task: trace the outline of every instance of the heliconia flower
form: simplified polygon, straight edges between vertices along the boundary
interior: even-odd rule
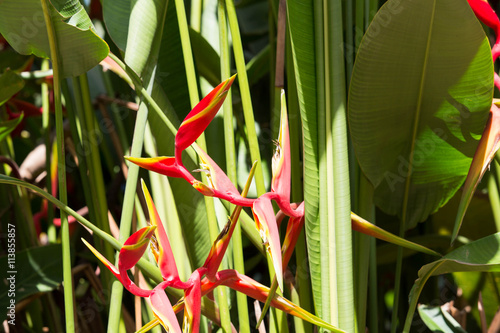
[[[151,302],[151,307],[155,316],[160,322],[160,323],[168,332],[179,333],[182,331],[177,320],[176,315],[170,302],[164,291],[164,289],[168,283],[163,282],[156,286],[149,297]]]
[[[189,182],[192,183],[195,179],[182,165],[178,165],[174,157],[167,157],[139,158],[135,157],[125,156],[124,158],[133,163],[145,169],[165,175],[170,177],[179,178],[183,178]]]
[[[200,320],[201,310],[201,278],[205,269],[196,269],[192,274],[188,281],[191,286],[185,290],[185,295],[184,299],[185,305],[184,311],[183,328],[183,333],[198,333],[199,331]]]
[[[224,228],[220,233],[215,241],[214,241],[203,267],[206,267],[206,276],[211,282],[215,281],[217,271],[219,268],[230,241],[235,227],[240,215],[243,206],[236,206]],[[248,193],[251,185],[257,163],[254,163],[250,171],[245,185],[242,190],[241,197],[244,199]]]
[[[272,169],[271,192],[273,195],[270,197],[275,200],[281,210],[284,214],[292,217],[299,218],[300,214],[290,207],[291,167],[290,142],[286,101],[284,90],[281,91],[281,102],[280,129],[278,141],[276,143],[276,150],[272,159]]]
[[[149,244],[149,242],[154,233],[156,226],[149,226],[151,227],[146,227],[139,230],[130,236],[125,242],[120,251],[118,264],[120,271],[124,271],[131,269],[140,259],[146,250]]]
[[[466,210],[479,183],[490,164],[496,153],[500,147],[500,109],[494,102],[491,107],[489,117],[478,146],[475,153],[465,182],[452,235],[452,243],[457,236],[465,214]]]
[[[304,217],[304,202],[302,202],[296,210],[302,213],[300,217],[291,217],[287,225],[287,229],[285,235],[282,247],[283,259],[282,258],[283,267],[287,267],[289,261],[291,257],[296,244],[300,234],[303,228],[305,220]]]
[[[265,245],[273,261],[273,265],[280,290],[283,290],[283,272],[282,259],[279,235],[279,231],[277,227],[276,220],[272,204],[268,194],[266,193],[258,198],[254,203],[252,209],[256,226]]]
[[[181,153],[195,141],[203,132],[214,118],[225,99],[229,89],[234,81],[236,75],[234,75],[218,85],[194,107],[181,124],[176,135],[175,142],[175,154],[178,164],[182,165]]]
[[[281,105],[280,128],[276,150],[272,159],[272,173],[271,190],[279,195],[284,200],[289,202],[290,194],[291,168],[290,145],[286,100],[284,90],[281,91]]]
[[[115,276],[123,285],[127,290],[137,296],[144,297],[149,297],[152,291],[150,290],[145,290],[140,288],[131,281],[126,271],[125,266],[130,268],[134,266],[147,248],[148,243],[146,243],[144,247],[144,239],[151,237],[154,232],[155,226],[151,226],[140,229],[135,233],[130,236],[131,237],[124,243],[128,246],[128,251],[133,251],[130,254],[120,251],[118,269],[84,239],[81,239],[84,243],[93,253]],[[127,243],[130,238],[131,239],[140,242],[136,247],[131,241]]]
[[[156,259],[164,281],[170,282],[172,286],[182,288],[187,286],[180,280],[174,257],[169,240],[151,196],[143,180],[141,179],[142,187],[148,210],[151,224],[156,227],[155,231],[156,239],[158,243],[158,247],[157,251],[158,255]]]
[[[269,297],[269,288],[261,284],[247,276],[239,273],[236,270],[228,269],[226,270],[218,271],[215,282],[211,282],[204,278],[201,283],[202,295],[205,295],[219,285],[223,285],[240,292],[261,302],[263,302]],[[319,318],[308,312],[281,296],[277,295],[272,298],[271,305],[277,309],[307,321],[313,324],[324,328],[332,332],[340,333],[345,331],[339,329],[331,325]]]
[[[218,198],[226,200],[239,206],[245,206],[250,207],[253,203],[254,199],[243,198],[228,177],[216,163],[212,160],[208,154],[204,151],[194,142],[193,147],[199,156],[201,169],[198,171],[206,172],[207,177],[209,182],[208,186],[204,184],[203,185],[199,184],[193,185],[199,191],[205,195],[214,196]]]

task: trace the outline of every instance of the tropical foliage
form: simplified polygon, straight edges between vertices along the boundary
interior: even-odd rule
[[[500,102],[493,98],[500,86],[494,63],[500,55],[500,21],[491,4],[484,0],[339,0],[323,1],[143,0],[139,1],[9,0],[0,2],[0,199],[1,266],[5,273],[0,298],[4,331],[207,332],[211,331],[330,332],[424,332],[492,332],[500,330],[500,166],[496,154],[500,146]]]

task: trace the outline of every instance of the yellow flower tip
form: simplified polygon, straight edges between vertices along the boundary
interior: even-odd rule
[[[197,180],[193,182],[192,186],[201,193],[206,196],[214,196],[214,191],[209,187],[203,183]]]

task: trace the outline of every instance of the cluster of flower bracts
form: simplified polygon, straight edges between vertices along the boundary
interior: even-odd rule
[[[255,199],[245,198],[246,193],[241,194],[217,164],[198,146],[194,142],[203,132],[219,110],[235,77],[235,75],[220,84],[209,94],[189,113],[180,126],[175,139],[175,157],[137,158],[127,157],[128,160],[146,169],[171,177],[183,178],[202,194],[226,200],[238,206],[227,225],[214,243],[203,266],[195,270],[186,282],[180,280],[168,238],[150,195],[143,182],[143,191],[146,199],[151,225],[139,230],[127,239],[119,254],[118,266],[117,268],[85,241],[85,243],[101,261],[105,264],[129,292],[141,297],[149,297],[155,315],[164,328],[171,332],[182,332],[174,312],[182,310],[178,302],[173,308],[164,290],[168,287],[184,290],[184,309],[183,332],[198,332],[201,312],[201,298],[219,285],[223,285],[245,294],[262,302],[270,300],[272,306],[335,332],[342,332],[285,299],[252,279],[233,270],[218,270],[230,240],[241,207],[251,207],[257,227],[271,257],[280,289],[283,285],[283,268],[287,266],[304,222],[304,204],[290,204],[290,185],[291,169],[288,125],[285,98],[282,93],[282,104],[280,132],[276,152],[273,158],[271,191]],[[145,290],[133,283],[126,272],[137,264],[153,238],[151,248],[164,280],[152,290]],[[182,159],[182,152],[192,144],[199,157],[202,170],[207,173],[208,184],[200,182],[185,168]],[[280,245],[278,224],[284,214],[290,217],[282,249]],[[272,204],[273,199],[280,209],[279,216],[275,215]]]

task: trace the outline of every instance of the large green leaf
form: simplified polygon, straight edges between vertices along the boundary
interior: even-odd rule
[[[103,19],[110,37],[121,50],[125,50],[127,46],[127,39],[129,28],[129,20],[131,13],[131,0],[102,0],[103,14]]]
[[[500,271],[500,233],[496,233],[460,247],[446,255],[441,259],[423,266],[418,273],[418,278],[415,282],[410,294],[410,304],[405,325],[405,333],[409,330],[417,302],[420,294],[429,277],[454,272],[466,272],[483,271],[487,272]]]
[[[11,269],[7,269],[12,262],[7,255],[0,258],[0,264],[4,269],[5,276],[2,280],[2,290],[0,293],[0,305],[3,310],[0,320],[4,321],[6,313],[5,310],[9,304],[10,299],[15,299],[16,303],[28,296],[42,292],[47,292],[52,290],[61,284],[62,280],[62,271],[61,244],[55,244],[46,246],[33,248],[21,251],[15,253],[14,265]],[[8,294],[12,291],[15,295]],[[12,278],[8,280],[5,278]]]
[[[493,71],[489,44],[480,25],[465,0],[427,0],[411,1],[389,0],[381,9],[374,19],[360,45],[352,77],[349,104],[349,121],[354,148],[362,170],[375,187],[375,203],[386,212],[399,215],[411,227],[438,209],[456,192],[465,178],[490,108],[493,88]]]
[[[62,73],[64,77],[81,75],[95,66],[108,55],[109,49],[106,43],[100,38],[94,32],[89,18],[79,1],[54,1],[55,7],[50,4],[49,8],[58,42],[61,46],[59,49],[61,62]],[[0,32],[17,52],[27,55],[32,54],[44,58],[50,58],[49,41],[42,8],[40,1],[36,0],[21,0],[17,1],[0,1]]]

